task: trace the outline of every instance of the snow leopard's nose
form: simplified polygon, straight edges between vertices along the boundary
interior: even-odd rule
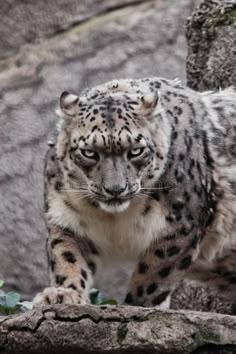
[[[113,197],[117,197],[121,195],[122,193],[126,191],[128,184],[127,182],[125,185],[116,184],[109,186],[103,186],[103,189],[105,192]]]

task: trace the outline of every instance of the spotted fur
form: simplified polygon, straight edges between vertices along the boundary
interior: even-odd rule
[[[100,262],[117,262],[132,261],[136,264],[124,303],[135,305],[169,307],[171,293],[185,277],[207,282],[215,286],[226,296],[235,294],[236,285],[236,93],[232,88],[216,93],[199,93],[182,86],[179,82],[156,78],[139,80],[116,80],[85,90],[79,97],[66,92],[62,94],[60,101],[62,116],[55,145],[51,142],[47,156],[46,179],[46,216],[49,230],[48,249],[51,270],[52,286],[37,297],[36,304],[42,303],[69,302],[68,297],[71,293],[71,302],[88,303],[88,292]],[[63,288],[66,295],[63,301]]]

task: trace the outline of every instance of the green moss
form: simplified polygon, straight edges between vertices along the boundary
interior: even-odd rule
[[[128,324],[126,323],[121,323],[118,328],[117,333],[117,339],[120,345],[123,341],[124,341],[128,333]]]
[[[231,8],[233,9],[229,9],[224,12],[226,13],[220,14],[222,13],[217,13],[213,15],[207,17],[205,24],[208,27],[215,27],[225,25],[232,25],[236,27],[236,7]]]
[[[203,345],[206,344],[216,344],[220,343],[221,339],[220,335],[216,333],[212,330],[213,329],[206,326],[204,326],[200,328],[200,331],[198,337],[199,344]]]

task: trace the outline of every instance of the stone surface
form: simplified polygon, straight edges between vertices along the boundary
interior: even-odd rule
[[[189,86],[200,91],[207,90],[213,90],[227,87],[231,85],[236,85],[236,62],[235,58],[236,54],[236,0],[204,0],[198,8],[196,8],[186,25],[186,35],[188,43],[187,72],[187,81]]]
[[[158,311],[154,308],[150,309],[137,307],[121,306],[66,306],[58,305],[54,307],[45,307],[41,309],[33,310],[21,315],[10,316],[9,318],[0,318],[0,352],[4,354],[11,353],[44,354],[60,353],[73,354],[78,353],[85,354],[101,352],[123,354],[135,353],[140,354],[148,353],[165,354],[186,354],[190,353],[201,354],[232,354],[236,352],[236,317],[230,316],[186,311],[182,312],[169,311],[165,312]]]
[[[105,0],[100,0],[96,2],[92,0],[81,1],[69,0],[42,0],[38,1],[30,0],[26,1],[12,0],[0,1],[1,26],[0,27],[0,58],[4,58],[16,52],[19,48],[23,44],[42,40],[61,32],[83,22],[92,17],[120,8],[142,2],[139,0],[109,0],[109,2]]]
[[[43,216],[43,160],[47,145],[47,141],[57,120],[55,113],[61,91],[68,90],[79,93],[83,88],[108,80],[121,77],[141,77],[150,76],[179,77],[185,80],[185,63],[186,49],[183,26],[186,18],[191,14],[195,0],[114,1],[74,1],[70,0],[26,1],[7,0],[0,3],[1,22],[0,27],[1,52],[0,71],[0,167],[0,212],[1,216],[0,229],[0,250],[1,268],[0,277],[6,281],[6,289],[19,291],[25,298],[30,299],[37,292],[47,285],[48,279],[45,247],[46,231]],[[126,267],[121,270],[103,274],[103,278],[99,277],[98,284],[105,293],[121,299],[127,279]]]
[[[228,299],[221,297],[217,293],[214,289],[210,289],[206,287],[200,286],[200,284],[194,282],[184,281],[179,287],[173,294],[171,298],[171,308],[176,310],[180,309],[184,309],[194,311],[214,312],[218,313],[236,315],[236,303],[235,299]]]

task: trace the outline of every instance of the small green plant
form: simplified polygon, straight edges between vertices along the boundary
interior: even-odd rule
[[[17,308],[17,306],[16,306],[20,299],[20,295],[17,293],[12,291],[5,294],[1,289],[0,291],[0,311],[1,311],[7,315],[13,314]],[[4,284],[4,280],[0,280],[0,286],[1,288]]]
[[[115,299],[103,297],[105,296],[101,294],[98,289],[92,288],[94,289],[91,289],[89,294],[90,296],[90,298],[91,304],[98,305],[103,305],[107,304],[112,305],[117,305],[117,301]]]
[[[24,312],[30,310],[33,306],[32,302],[26,301],[20,302],[20,294],[17,293],[12,291],[7,293],[0,289],[0,314],[2,313],[8,315],[15,313]],[[91,304],[98,305],[105,305],[107,304],[112,305],[116,305],[118,304],[116,300],[111,298],[107,298],[101,293],[100,293],[98,289],[94,288],[90,290],[90,298]],[[0,279],[0,288],[4,285],[4,281]]]

